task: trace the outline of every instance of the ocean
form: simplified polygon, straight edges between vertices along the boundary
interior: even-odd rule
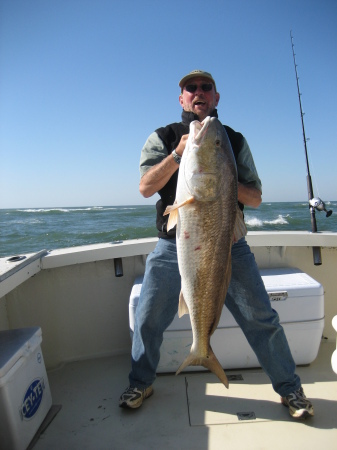
[[[155,224],[156,212],[155,206],[112,206],[41,208],[0,209],[0,257],[36,252],[43,249],[50,250],[99,243],[106,243],[140,238],[153,237],[157,235]],[[307,202],[265,202],[257,209],[245,208],[245,219],[248,231],[311,231],[311,220]],[[325,212],[316,212],[317,231],[330,231],[337,232],[337,201],[326,202],[326,208],[335,211],[328,219]]]

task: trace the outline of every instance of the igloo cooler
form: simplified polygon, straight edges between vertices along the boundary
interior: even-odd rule
[[[260,272],[271,302],[272,306],[278,313],[288,341],[294,360],[297,365],[309,364],[316,358],[319,348],[324,325],[324,290],[322,285],[305,273],[295,268],[278,268],[276,269],[261,269]],[[256,357],[239,326],[228,309],[224,306],[218,327],[211,339],[211,343],[213,350],[224,369],[234,369],[256,367],[260,366]],[[189,314],[179,318],[177,314],[172,323],[164,334],[164,340],[161,348],[158,372],[175,372],[189,353],[192,342],[192,334]],[[136,278],[131,293],[129,303],[129,322],[131,334],[134,328],[135,314],[139,298],[143,276]],[[200,366],[189,366],[184,370],[188,371],[203,370]]]
[[[46,371],[40,345],[42,341],[42,333],[39,327],[26,328],[0,331],[0,448],[8,450],[23,450],[27,448],[43,421],[52,405],[52,400]]]

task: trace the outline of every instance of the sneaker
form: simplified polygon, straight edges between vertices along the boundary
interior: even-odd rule
[[[292,393],[285,397],[281,397],[281,403],[285,406],[289,408],[289,412],[291,416],[297,419],[304,419],[308,417],[314,416],[314,411],[313,406],[310,401],[306,398],[302,386],[298,390]]]
[[[152,385],[144,389],[137,389],[139,388],[129,386],[121,396],[119,400],[119,407],[130,408],[134,409],[140,407],[145,399],[149,397],[153,394],[153,390]]]

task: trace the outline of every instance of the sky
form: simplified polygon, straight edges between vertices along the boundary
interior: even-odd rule
[[[308,153],[314,193],[325,201],[337,199],[336,171],[337,167],[337,0],[169,0],[0,0],[0,208],[129,205],[155,204],[158,194],[145,200],[139,192],[139,161],[141,149],[149,135],[157,128],[181,120],[178,82],[184,75],[195,69],[207,70],[215,79],[220,97],[218,108],[219,120],[245,135],[250,146],[263,187],[263,202],[308,200],[306,178],[307,174],[300,113],[290,34],[292,30],[300,86]]]

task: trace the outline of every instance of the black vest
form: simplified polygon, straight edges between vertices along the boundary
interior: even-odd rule
[[[173,204],[175,199],[178,175],[179,169],[172,176],[165,186],[158,192],[161,198],[156,204],[157,214],[156,224],[158,231],[158,236],[161,238],[174,238],[176,234],[176,228],[172,229],[167,233],[167,226],[168,216],[162,216],[167,206]],[[189,126],[192,121],[200,119],[192,112],[182,111],[182,122],[177,123],[173,123],[164,127],[157,129],[156,132],[166,146],[169,154],[177,147],[182,136],[189,133]],[[241,133],[236,132],[228,126],[224,125],[226,131],[232,146],[236,162],[243,145],[243,137]],[[218,117],[216,108],[211,115],[213,117]],[[243,205],[239,203],[241,210],[243,210]]]

